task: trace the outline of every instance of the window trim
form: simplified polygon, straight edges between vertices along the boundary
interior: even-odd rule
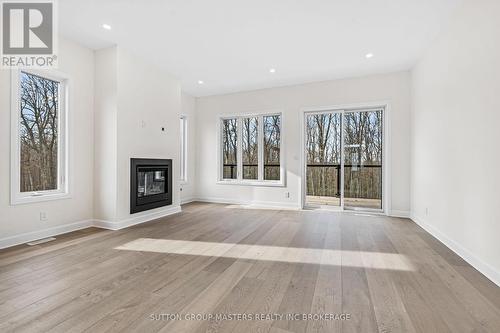
[[[11,159],[10,182],[11,191],[10,204],[15,205],[66,199],[71,197],[70,186],[71,182],[69,168],[69,124],[68,120],[69,116],[69,91],[70,81],[68,76],[60,72],[53,70],[17,69],[11,71]],[[20,96],[20,78],[21,72],[23,72],[59,82],[59,98],[60,108],[58,120],[58,189],[54,190],[35,192],[26,192],[24,193],[20,191],[20,118],[19,114]]]
[[[286,187],[286,181],[285,150],[284,113],[280,110],[269,110],[269,111],[246,113],[232,114],[222,114],[217,116],[217,179],[216,184],[225,185],[239,185],[250,186],[273,187]],[[280,180],[263,180],[264,158],[263,116],[279,115],[281,119],[280,130]],[[258,118],[258,164],[259,171],[257,180],[253,179],[243,179],[242,170],[242,123],[244,118],[253,118]],[[223,138],[222,122],[226,119],[237,119],[237,179],[224,179],[222,170],[223,158],[222,146]]]
[[[188,184],[188,139],[189,141],[188,134],[188,116],[183,114],[180,116],[180,120],[183,121],[181,127],[181,131],[180,136],[181,136],[180,159],[180,184]]]

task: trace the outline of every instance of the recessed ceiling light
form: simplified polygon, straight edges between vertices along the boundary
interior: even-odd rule
[[[202,85],[203,83],[204,85],[204,81],[200,80],[198,80],[198,84]]]
[[[373,53],[369,53],[364,56],[368,59],[373,57],[375,55]]]
[[[102,24],[102,28],[106,29],[107,30],[111,30],[111,26],[108,24]]]
[[[276,69],[274,68],[270,68],[269,71],[271,73],[275,73],[276,71]]]

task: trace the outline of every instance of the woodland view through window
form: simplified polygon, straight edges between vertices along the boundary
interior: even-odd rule
[[[278,115],[273,115],[269,116],[263,116],[264,126],[263,130],[264,134],[264,180],[280,180],[280,155],[281,151],[280,147],[281,137],[281,117]]]
[[[243,139],[242,143],[243,155],[243,179],[258,179],[258,119],[254,117],[250,118],[244,118],[242,123],[243,125]]]
[[[13,194],[22,197],[29,196],[33,197],[66,192],[64,184],[65,168],[64,149],[64,114],[65,110],[63,88],[65,84],[63,80],[58,80],[25,71],[20,71],[17,80],[17,85],[18,107],[13,110],[13,119],[17,119],[16,129],[14,133],[17,142],[16,153],[13,158],[18,174],[14,175],[17,185],[13,185]]]
[[[222,178],[224,180],[263,181],[281,181],[282,176],[281,159],[281,114],[271,114],[269,115],[243,116],[228,118],[221,119],[221,128]]]

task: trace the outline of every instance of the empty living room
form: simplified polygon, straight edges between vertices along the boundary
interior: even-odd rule
[[[500,332],[500,209],[500,4],[497,0],[0,0],[0,332],[270,332],[274,333],[325,332]]]

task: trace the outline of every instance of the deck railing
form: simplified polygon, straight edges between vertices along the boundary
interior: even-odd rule
[[[349,198],[382,199],[382,165],[344,164],[344,170],[345,175],[344,182],[344,197]],[[307,164],[307,195],[321,196],[340,197],[341,189],[341,164],[317,164]],[[264,164],[265,179],[279,179],[280,165],[276,164]],[[257,179],[258,169],[258,164],[243,164],[243,173],[245,179]],[[237,164],[223,164],[223,175],[224,179],[237,179]]]
[[[380,199],[382,192],[382,165],[344,164],[344,197],[350,198]],[[340,197],[341,193],[341,164],[307,164],[307,195]]]
[[[280,164],[264,164],[264,172],[266,180],[279,180],[280,172]],[[237,179],[237,164],[223,164],[223,179]],[[243,164],[243,172],[245,176],[246,174],[248,179],[257,179],[258,169],[258,164]]]

